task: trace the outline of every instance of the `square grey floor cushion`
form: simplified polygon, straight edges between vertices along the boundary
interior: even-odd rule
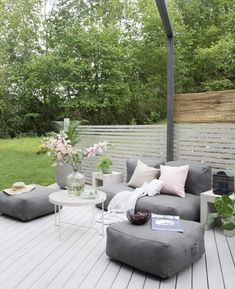
[[[156,231],[151,229],[151,221],[144,225],[140,226],[135,226],[128,222],[122,222],[114,224],[107,228],[107,234],[106,253],[110,258],[151,274],[156,275],[164,279],[172,276],[188,267],[203,255],[204,251],[204,227],[199,223],[191,221],[182,221],[184,229],[184,233],[164,231]]]
[[[19,219],[23,221],[28,221],[41,216],[55,212],[54,211],[54,205],[49,202],[49,195],[54,192],[59,190],[58,188],[54,188],[42,186],[37,185],[35,189],[29,192],[20,194],[15,196],[10,196],[4,192],[0,192],[0,213]]]

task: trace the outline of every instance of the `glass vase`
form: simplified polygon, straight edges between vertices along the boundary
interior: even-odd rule
[[[70,196],[79,196],[84,192],[85,182],[85,176],[79,172],[77,171],[75,171],[68,175],[67,180],[67,189]]]

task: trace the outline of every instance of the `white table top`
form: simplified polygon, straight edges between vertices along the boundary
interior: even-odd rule
[[[219,197],[222,195],[214,194],[213,190],[209,190],[209,191],[204,192],[200,195],[209,196],[215,197]],[[234,199],[235,198],[235,194],[233,193],[228,196],[232,199]]]
[[[84,198],[80,197],[72,196],[69,195],[67,190],[60,190],[49,195],[49,200],[52,204],[66,206],[82,206],[96,204],[103,202],[106,200],[106,195],[105,193],[101,191],[97,191],[97,197],[93,199]]]

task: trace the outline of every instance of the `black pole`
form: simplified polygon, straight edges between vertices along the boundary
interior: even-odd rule
[[[173,160],[173,151],[174,121],[174,36],[166,5],[165,0],[155,0],[157,5],[158,10],[166,33],[167,39],[167,161],[169,161]]]
[[[174,130],[174,37],[172,37],[167,39],[167,161],[171,161],[173,160]]]

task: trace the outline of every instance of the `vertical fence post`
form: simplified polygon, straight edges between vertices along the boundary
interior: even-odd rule
[[[67,132],[70,124],[70,119],[68,118],[64,118],[64,131]]]

